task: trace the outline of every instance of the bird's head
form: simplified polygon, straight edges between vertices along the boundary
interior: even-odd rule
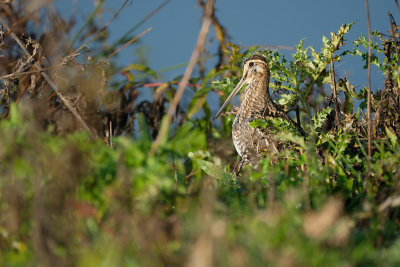
[[[217,119],[225,108],[231,102],[233,98],[239,91],[244,85],[250,84],[253,80],[258,79],[266,79],[267,84],[270,76],[269,67],[266,59],[264,56],[256,54],[249,57],[244,61],[243,66],[243,74],[241,79],[235,88],[221,107],[214,118]]]
[[[249,57],[244,61],[243,66],[243,75],[242,80],[244,80],[244,84],[249,84],[255,78],[265,78],[265,79],[269,78],[270,73],[269,71],[269,67],[266,59],[264,56],[255,54]]]

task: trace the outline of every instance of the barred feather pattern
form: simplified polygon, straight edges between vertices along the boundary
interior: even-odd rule
[[[261,158],[261,152],[267,150],[269,153],[274,154],[278,153],[278,149],[274,143],[271,136],[267,135],[263,129],[255,128],[249,126],[249,123],[258,119],[264,119],[265,115],[275,111],[275,106],[269,104],[271,101],[268,90],[269,75],[265,75],[265,74],[253,78],[252,82],[247,87],[241,98],[241,104],[238,111],[232,126],[232,139],[237,152],[243,159],[245,163],[248,163],[255,168]]]
[[[247,59],[244,63],[244,72],[243,76],[248,85],[241,97],[241,104],[236,114],[232,127],[232,139],[237,152],[242,158],[245,164],[249,164],[256,168],[264,150],[269,154],[274,155],[278,153],[277,145],[272,136],[267,129],[249,127],[251,122],[258,119],[265,119],[266,116],[279,117],[288,121],[297,128],[300,134],[306,137],[306,134],[299,124],[293,121],[285,112],[281,110],[271,98],[269,92],[269,78],[270,76],[269,67],[265,59],[262,56],[256,55]]]

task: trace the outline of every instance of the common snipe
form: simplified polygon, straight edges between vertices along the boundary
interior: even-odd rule
[[[218,118],[226,107],[232,100],[233,98],[244,85],[248,85],[240,97],[241,103],[235,112],[236,114],[232,127],[232,139],[237,152],[241,156],[241,160],[238,164],[236,168],[239,172],[243,165],[247,164],[256,167],[262,156],[262,152],[266,151],[270,154],[274,154],[278,153],[277,145],[270,133],[266,129],[251,127],[249,123],[258,119],[265,119],[267,116],[272,117],[279,117],[290,122],[304,137],[306,134],[299,124],[295,122],[282,110],[278,106],[271,98],[269,91],[269,87],[270,73],[269,66],[265,57],[261,55],[252,55],[245,60],[243,64],[243,76],[235,88],[221,107],[217,113],[214,119]]]

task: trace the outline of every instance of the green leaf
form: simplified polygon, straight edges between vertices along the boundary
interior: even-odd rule
[[[390,140],[393,147],[395,147],[397,143],[398,138],[397,137],[388,127],[385,127],[386,134],[387,134]]]
[[[141,144],[146,144],[146,146],[150,144],[151,140],[151,137],[150,130],[146,121],[146,119],[143,113],[138,113],[137,116],[139,125],[140,141]]]
[[[297,96],[294,94],[282,94],[280,99],[278,101],[279,104],[285,106],[292,106],[296,103],[297,99]]]
[[[199,110],[204,104],[208,95],[208,94],[212,88],[210,87],[203,87],[195,93],[195,95],[191,101],[189,105],[187,115],[186,113],[187,118],[191,119]]]
[[[218,179],[222,178],[224,174],[224,170],[223,169],[220,165],[216,165],[216,164],[209,161],[204,160],[196,158],[197,157],[192,157],[193,160],[198,164],[200,168],[210,176]]]
[[[145,73],[152,76],[155,79],[157,79],[157,74],[149,67],[143,64],[135,63],[137,64],[131,64],[121,70],[121,72],[125,72],[127,71],[134,70]]]
[[[313,123],[313,129],[315,130],[322,127],[326,120],[328,115],[329,115],[332,110],[332,108],[328,106],[329,107],[324,108],[321,112],[317,112],[312,119]]]
[[[185,156],[190,152],[196,151],[202,149],[206,148],[206,139],[205,132],[199,127],[191,121],[186,121],[183,125],[179,127],[176,133],[168,142],[165,147],[179,155]]]

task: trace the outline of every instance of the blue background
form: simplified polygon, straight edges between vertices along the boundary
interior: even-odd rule
[[[301,39],[305,39],[304,45],[320,49],[322,36],[329,36],[330,32],[336,32],[342,24],[356,21],[347,37],[347,43],[351,43],[361,34],[367,35],[367,23],[364,0],[344,0],[284,0],[278,1],[256,0],[216,0],[216,15],[227,30],[232,42],[243,46],[258,45],[283,46],[294,47]],[[153,28],[136,43],[124,49],[115,59],[118,64],[124,66],[138,61],[138,51],[145,51],[149,66],[156,71],[183,63],[188,62],[196,42],[201,23],[202,10],[197,4],[197,0],[171,0],[166,6],[137,29],[131,36],[135,36],[149,27]],[[110,26],[110,41],[116,40],[164,1],[134,0],[129,3]],[[369,0],[372,30],[377,30],[387,34],[390,27],[387,11],[391,12],[400,24],[399,13],[393,0]],[[347,77],[355,86],[356,90],[367,85],[367,71],[362,68],[363,64],[360,57],[345,56],[336,67],[336,74],[341,77]],[[78,15],[77,27],[78,29],[93,10],[97,1],[82,0],[78,1],[59,0],[55,2],[58,10],[63,16]],[[100,25],[104,25],[122,4],[124,0],[106,0],[102,8],[102,15],[96,18]],[[377,66],[372,66],[372,86],[374,91],[383,87],[383,76],[377,72]],[[166,81],[184,73],[184,66],[170,71],[162,73],[161,80]],[[212,27],[208,36],[211,41],[206,45],[212,55],[216,53],[217,43],[213,37],[215,33]],[[210,67],[217,61],[215,57],[208,61]],[[293,51],[287,51],[281,50],[288,58]]]

